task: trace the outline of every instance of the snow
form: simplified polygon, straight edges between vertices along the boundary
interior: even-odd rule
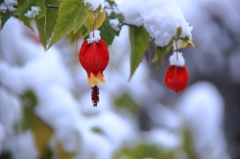
[[[176,135],[176,133],[170,130],[162,128],[156,128],[152,129],[144,135],[148,143],[156,145],[160,147],[165,150],[170,150],[177,149],[182,143],[182,139],[180,135],[181,135],[180,133]]]
[[[20,101],[17,95],[17,94],[12,93],[8,90],[0,85],[0,123],[3,127],[4,125],[5,133],[11,134],[14,130],[13,127],[19,122],[21,118],[21,113],[22,109],[20,103]],[[2,76],[3,74],[0,73]],[[9,80],[11,80],[10,78]]]
[[[26,11],[28,12],[24,14],[27,18],[33,18],[37,15],[38,15],[41,10],[38,6],[31,6],[31,10],[30,11]]]
[[[181,52],[173,52],[173,54],[169,57],[170,65],[183,66],[185,65],[185,60]]]
[[[116,19],[113,19],[109,20],[109,22],[111,26],[115,31],[119,31],[120,29],[118,25],[119,25],[119,21],[116,17]]]
[[[84,0],[84,4],[86,5],[87,4],[91,4],[91,8],[89,9],[93,10],[95,10],[100,6],[98,5],[102,5],[103,8],[104,6],[104,0]]]
[[[89,37],[87,40],[88,42],[88,44],[93,42],[95,42],[93,41],[98,42],[99,39],[101,39],[100,32],[99,30],[94,30],[94,32],[90,32]]]
[[[125,23],[137,26],[144,26],[148,33],[153,38],[156,45],[161,47],[166,46],[175,35],[177,27],[182,27],[182,33],[179,37],[184,37],[188,35],[192,37],[191,31],[192,29],[186,21],[182,12],[174,0],[164,1],[166,0],[151,0],[147,1],[143,0],[134,1],[124,0],[116,0],[119,6],[120,11],[122,12],[125,17]]]
[[[11,5],[17,5],[17,1],[15,0],[4,0],[5,5],[8,5],[6,6]]]
[[[17,1],[15,0],[4,0],[4,3],[1,3],[0,8],[0,12],[5,13],[8,11],[9,12],[13,12],[17,9],[13,7],[16,6],[17,6]]]
[[[187,89],[179,100],[178,109],[183,116],[187,125],[190,130],[193,137],[194,146],[200,158],[215,159],[221,158],[224,159],[228,159],[226,143],[223,132],[222,127],[222,123],[224,107],[224,102],[220,94],[214,85],[208,82],[202,81],[196,83],[192,86]]]
[[[85,82],[85,72],[81,67],[76,57],[77,53],[67,47],[63,47],[61,41],[46,52],[41,48],[43,47],[34,41],[35,33],[31,32],[23,32],[24,28],[22,23],[14,18],[11,18],[7,23],[0,34],[2,55],[2,60],[0,63],[0,83],[13,94],[19,95],[28,89],[32,89],[38,99],[38,103],[34,111],[36,115],[50,126],[54,130],[55,134],[53,139],[53,143],[61,143],[65,151],[70,152],[74,152],[77,154],[76,158],[91,158],[91,155],[96,156],[96,159],[109,159],[113,158],[113,153],[129,135],[133,128],[130,121],[121,117],[110,109],[112,106],[112,98],[107,91],[113,88],[111,82],[100,89],[100,98],[99,109],[94,109],[93,114],[91,111],[93,110],[90,95],[90,89]],[[31,136],[23,134],[17,134],[17,140],[9,140],[15,137],[11,135],[5,144],[5,148],[9,150],[15,155],[19,154],[20,158],[25,158],[34,159],[37,155],[34,150]],[[16,106],[12,104],[11,108],[8,103],[1,105],[1,109],[5,109],[1,113],[8,115],[7,121],[1,118],[0,121],[6,123],[3,126],[5,130],[14,127],[10,124],[20,120],[17,116],[21,116],[21,112],[16,110],[21,110],[20,102],[17,100]],[[100,135],[92,131],[94,127],[98,127],[105,132],[106,135]],[[0,95],[5,99],[2,101],[9,101],[9,95]],[[66,60],[66,56],[70,56],[74,62],[70,60]],[[25,146],[21,145],[24,138],[26,138]],[[100,38],[99,31],[96,31],[96,37]],[[10,119],[15,112],[19,113],[14,116],[14,119]],[[88,113],[92,113],[92,116],[84,115]],[[20,142],[21,144],[14,144],[15,141]],[[9,44],[8,47],[4,47],[5,44]],[[20,64],[18,60],[18,54],[20,58]],[[73,92],[79,92],[79,94],[73,94]],[[29,154],[25,151],[32,151]],[[118,131],[113,133],[113,129]],[[17,152],[18,149],[23,153]],[[24,54],[21,56],[22,50]],[[94,142],[97,146],[93,146]],[[72,71],[73,68],[77,70]]]
[[[10,138],[8,138],[8,142],[6,142],[5,149],[10,152],[11,152],[12,158],[23,159],[27,159],[25,158],[32,159],[37,159],[38,153],[37,149],[35,147],[34,138],[32,132],[28,130],[29,131],[25,131],[24,133],[13,136]]]

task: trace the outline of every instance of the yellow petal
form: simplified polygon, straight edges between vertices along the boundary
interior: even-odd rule
[[[89,79],[88,77],[88,84],[89,84],[93,86],[98,85],[96,84],[101,84],[101,85],[105,83],[105,81],[104,77],[100,71],[97,75],[98,76],[94,76],[91,72]]]

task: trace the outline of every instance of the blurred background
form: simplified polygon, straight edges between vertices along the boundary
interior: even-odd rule
[[[240,2],[236,0],[182,0],[178,2],[187,20],[193,27],[193,41],[196,48],[186,48],[182,50],[189,73],[189,84],[185,90],[177,94],[166,88],[163,82],[165,72],[169,64],[168,59],[172,52],[167,53],[160,69],[156,69],[156,64],[150,64],[151,58],[155,55],[150,47],[146,52],[146,56],[131,80],[127,81],[130,75],[129,64],[129,46],[128,27],[124,26],[120,34],[109,48],[110,56],[110,63],[105,71],[106,83],[100,86],[100,101],[97,108],[92,107],[91,96],[91,87],[87,85],[87,75],[79,63],[78,54],[81,42],[70,44],[67,36],[45,52],[39,41],[37,31],[33,32],[16,19],[12,18],[6,23],[0,34],[0,159],[50,159],[54,158],[63,159],[153,159],[240,159],[240,40]]]

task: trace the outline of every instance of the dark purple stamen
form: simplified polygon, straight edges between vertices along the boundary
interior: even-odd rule
[[[93,107],[97,107],[97,105],[99,101],[99,89],[96,84],[95,86],[90,88],[92,89],[91,95],[93,106]]]

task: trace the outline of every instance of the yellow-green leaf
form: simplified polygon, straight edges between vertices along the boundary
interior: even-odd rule
[[[194,43],[190,42],[189,41],[187,45],[190,47],[195,47]]]
[[[55,158],[60,159],[73,159],[74,155],[75,157],[75,152],[67,152],[65,151],[60,143],[59,142],[56,146],[56,151],[57,155],[56,153],[57,157]]]
[[[24,114],[22,124],[24,130],[30,129],[32,131],[35,141],[36,148],[37,148],[41,155],[47,148],[47,146],[51,136],[53,133],[53,129],[45,123],[37,116],[35,115],[34,110],[38,102],[38,100],[36,96],[33,91],[29,90],[28,90],[21,96],[22,98],[24,111],[23,112]]]
[[[58,17],[55,30],[51,41],[48,47],[49,48],[56,42],[71,32],[76,33],[79,29],[85,22],[92,13],[92,11],[88,10],[88,9],[81,0],[64,0],[61,4],[59,8]]]
[[[94,21],[94,14],[90,15],[84,24],[88,31],[83,35],[83,37],[87,36],[93,29]],[[106,13],[107,12],[103,11],[97,14],[99,15],[96,17],[95,27],[94,25],[94,30],[98,29],[103,23],[106,18]]]
[[[145,29],[142,27],[136,27],[130,26],[130,42],[131,46],[130,63],[130,75],[129,80],[130,80],[134,73],[137,68],[141,62],[145,53],[146,49],[147,50],[149,42],[149,36]]]
[[[100,26],[101,28],[101,26],[106,18],[106,13],[107,12],[103,11],[99,13],[98,14],[98,15],[96,19],[96,23],[94,29],[98,29]]]

